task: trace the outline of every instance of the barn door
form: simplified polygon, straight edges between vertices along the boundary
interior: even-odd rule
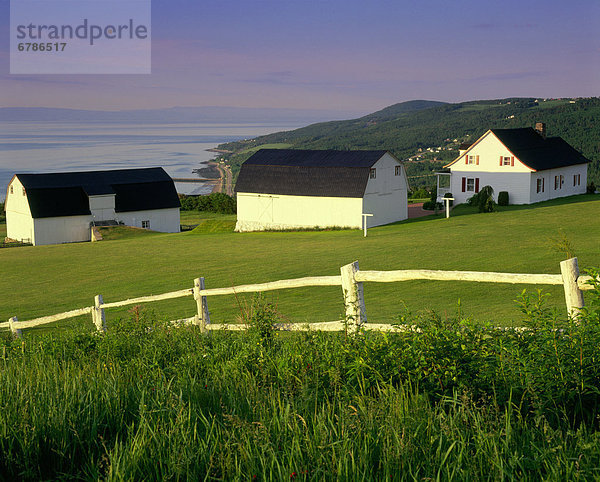
[[[273,197],[265,197],[261,196],[259,199],[259,222],[272,223],[273,221]]]

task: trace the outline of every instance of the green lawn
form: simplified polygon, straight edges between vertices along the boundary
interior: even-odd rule
[[[599,266],[598,235],[600,231],[600,196],[581,196],[532,206],[513,206],[492,214],[473,214],[471,208],[458,206],[450,219],[433,216],[371,229],[366,239],[360,230],[305,232],[230,233],[234,218],[213,216],[211,223],[221,227],[176,234],[156,234],[95,243],[0,249],[1,274],[0,281],[0,321],[16,315],[21,320],[91,305],[95,294],[102,294],[106,302],[182,289],[192,286],[193,278],[204,276],[209,288],[308,276],[339,274],[339,266],[358,260],[361,268],[378,270],[413,269],[470,270],[533,273],[559,273],[559,263],[565,256],[556,248],[559,238],[565,235],[579,258],[581,267]],[[455,312],[460,298],[460,308],[464,314],[496,323],[519,323],[520,315],[513,302],[525,286],[421,281],[383,284],[364,284],[368,321],[377,322],[394,321],[406,308],[413,311],[434,310],[444,316]],[[279,311],[293,321],[328,321],[342,318],[343,307],[340,287],[320,287],[270,292],[268,297],[276,303]],[[235,322],[247,302],[248,296],[209,297],[209,307],[213,322]],[[196,302],[190,297],[147,305],[161,315],[172,319],[193,316]],[[553,305],[564,311],[563,293],[561,287],[546,287]],[[108,310],[108,320],[124,315],[124,311]],[[61,327],[80,322],[61,322]]]

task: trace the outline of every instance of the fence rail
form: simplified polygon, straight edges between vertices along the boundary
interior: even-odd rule
[[[561,274],[533,274],[490,272],[425,270],[360,271],[357,261],[340,268],[340,275],[308,277],[229,287],[206,289],[204,278],[194,279],[194,287],[162,294],[138,297],[116,302],[104,303],[101,294],[95,297],[94,306],[80,308],[66,312],[25,321],[18,321],[17,317],[12,317],[9,321],[0,323],[0,328],[8,328],[17,335],[21,335],[21,330],[69,318],[90,314],[98,331],[106,331],[105,309],[193,296],[197,305],[197,313],[194,317],[171,322],[199,325],[202,331],[226,330],[245,330],[247,325],[239,324],[210,324],[207,297],[212,296],[320,286],[341,286],[344,298],[346,321],[337,321],[314,323],[304,323],[276,324],[277,329],[288,331],[315,330],[330,331],[342,331],[351,326],[380,331],[392,331],[402,329],[388,324],[366,324],[367,320],[363,291],[363,282],[377,282],[382,283],[421,280],[456,281],[544,285],[563,285],[568,315],[576,318],[584,304],[582,291],[593,289],[590,276],[579,276],[577,257],[560,262]]]

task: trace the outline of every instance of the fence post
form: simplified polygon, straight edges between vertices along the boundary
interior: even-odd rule
[[[9,326],[12,333],[15,337],[21,338],[22,336],[22,330],[18,328],[13,324],[18,321],[17,317],[15,316],[16,317],[11,317],[9,320]]]
[[[340,267],[343,295],[344,295],[346,322],[353,324],[357,330],[361,325],[367,321],[363,289],[363,283],[355,281],[355,274],[359,269],[358,261],[354,261],[356,262]]]
[[[565,297],[568,313],[570,317],[575,318],[579,317],[580,310],[584,305],[583,293],[579,288],[577,282],[579,275],[579,271],[577,258],[571,258],[561,262],[560,266],[563,280]]]
[[[205,280],[203,276],[194,280],[194,286],[193,290],[194,298],[197,304],[197,312],[194,323],[200,326],[201,332],[206,332],[206,325],[210,323],[210,319],[209,314],[207,303],[207,296],[200,296],[200,291],[205,289]]]
[[[100,307],[103,303],[103,299],[102,295],[96,295],[95,298],[94,306],[92,309],[92,319],[96,327],[97,331],[102,332],[106,332],[106,322],[104,309]]]

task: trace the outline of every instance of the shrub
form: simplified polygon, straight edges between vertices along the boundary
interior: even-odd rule
[[[509,193],[506,191],[502,191],[498,193],[498,205],[501,206],[508,206],[509,204]]]
[[[453,197],[452,193],[446,193],[444,196],[444,198],[451,198]],[[449,201],[451,207],[452,205],[453,207],[453,201]]]
[[[590,182],[592,183],[588,184],[586,191],[587,194],[594,194],[596,190],[596,186],[595,186],[594,182]]]
[[[479,192],[467,200],[468,205],[473,206],[478,206],[479,212],[491,212],[495,211],[496,204],[493,199],[493,194],[494,192],[491,186],[488,185],[481,188]]]
[[[409,197],[418,199],[422,199],[430,197],[430,192],[426,190],[428,189],[422,188],[421,188],[412,192]]]
[[[224,214],[236,214],[236,199],[224,193],[211,193],[210,195],[192,196],[180,195],[181,209],[185,211],[190,211],[195,210],[212,212]]]

